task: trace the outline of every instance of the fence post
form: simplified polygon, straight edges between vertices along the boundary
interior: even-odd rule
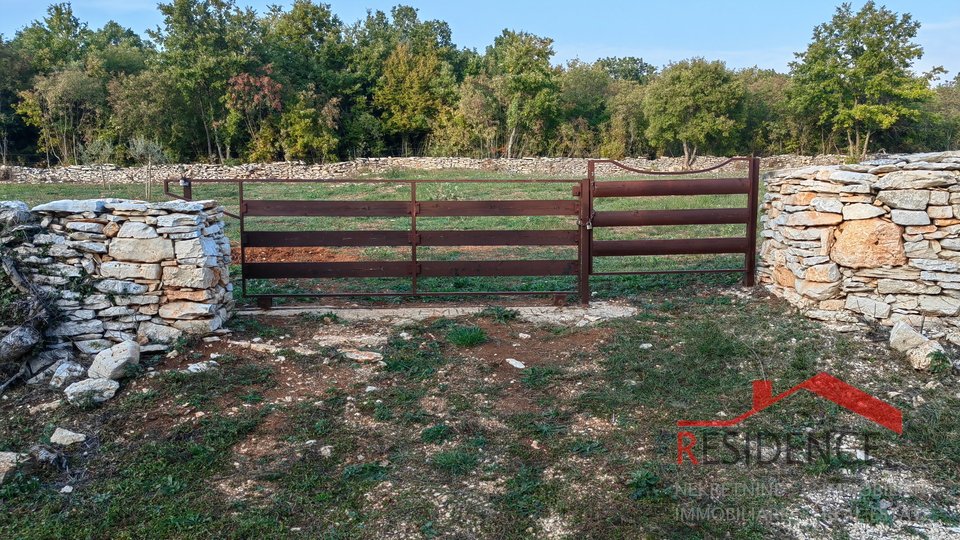
[[[754,156],[749,163],[749,175],[750,185],[748,205],[749,211],[749,220],[747,224],[747,241],[748,245],[745,255],[745,267],[744,286],[751,287],[755,286],[756,266],[756,257],[757,225],[759,200],[759,177],[760,159]]]
[[[588,172],[587,179],[581,180],[580,189],[580,207],[578,224],[579,232],[579,292],[582,305],[589,305],[591,292],[590,291],[589,278],[591,270],[592,236],[592,230],[587,226],[590,222],[593,208],[592,194],[593,162],[588,160]]]

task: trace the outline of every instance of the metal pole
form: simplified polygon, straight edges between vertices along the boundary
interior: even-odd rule
[[[755,286],[756,263],[757,221],[758,217],[759,193],[759,173],[760,159],[755,157],[750,160],[749,167],[750,188],[748,197],[749,219],[747,223],[747,249],[745,255],[745,267],[744,286],[751,287]]]

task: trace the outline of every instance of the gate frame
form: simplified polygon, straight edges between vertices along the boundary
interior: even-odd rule
[[[568,294],[578,294],[582,305],[590,305],[590,275],[629,275],[697,273],[743,273],[745,287],[754,287],[756,270],[756,242],[759,201],[759,158],[731,158],[713,167],[691,171],[666,172],[635,169],[610,159],[587,160],[587,178],[539,180],[517,179],[500,180],[330,179],[164,179],[164,194],[180,200],[193,201],[193,183],[230,183],[238,185],[240,214],[223,213],[240,221],[241,286],[244,297],[255,298],[261,307],[270,308],[273,297],[336,297],[553,295],[555,304],[561,304]],[[296,203],[351,202],[344,201],[246,201],[243,186],[247,183],[389,183],[410,185],[411,201],[388,201],[407,205],[412,227],[407,229],[411,249],[410,272],[412,287],[410,293],[337,293],[248,295],[246,284],[248,272],[245,254],[247,233],[244,222],[249,202]],[[416,217],[422,214],[415,187],[421,183],[573,183],[572,196],[579,198],[552,202],[573,202],[577,208],[571,213],[523,213],[516,209],[503,213],[465,215],[574,215],[578,217],[576,234],[577,258],[573,263],[578,282],[576,290],[564,291],[422,292],[417,292],[417,277],[421,271],[416,254],[421,238],[416,225]],[[744,268],[734,269],[663,270],[622,272],[594,272],[593,261],[594,256],[717,254],[742,253],[745,258]],[[718,224],[721,223],[746,223],[746,237],[668,240],[593,241],[593,226],[620,226]],[[595,212],[594,198],[645,196],[690,196],[711,194],[747,194],[747,208],[676,210],[638,210],[631,212]],[[597,164],[609,164],[634,173],[657,176],[686,176],[713,171],[736,161],[748,161],[747,177],[664,180],[596,181]],[[520,207],[537,199],[516,199],[505,201],[454,201],[458,203],[514,203]],[[434,244],[453,247],[460,245],[575,245],[571,244],[528,244]],[[182,196],[170,192],[171,182],[178,182],[183,189]],[[379,216],[370,213],[356,215],[368,217],[402,217],[398,216]],[[477,276],[513,275],[477,273]],[[332,218],[337,214],[312,214]],[[562,275],[547,272],[536,276]],[[526,259],[533,263],[549,261]],[[392,244],[383,247],[402,247]]]

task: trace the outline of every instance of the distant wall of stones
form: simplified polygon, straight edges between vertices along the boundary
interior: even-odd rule
[[[204,334],[217,330],[228,316],[233,304],[229,274],[230,244],[223,232],[223,208],[215,201],[148,203],[141,201],[105,199],[101,200],[63,200],[37,206],[31,211],[38,223],[24,239],[3,239],[6,247],[37,286],[55,300],[60,316],[56,323],[47,328],[46,333],[54,348],[76,349],[81,354],[90,355],[123,341],[139,341],[144,351],[161,350],[184,333]]]
[[[763,177],[768,192],[764,195],[760,280],[775,293],[801,308],[808,317],[844,324],[856,323],[865,319],[891,327],[900,320],[914,328],[924,327],[932,337],[945,337],[960,344],[960,240],[960,151],[909,155],[869,161],[854,165],[816,166],[776,171]]]
[[[588,159],[568,158],[479,159],[446,157],[389,158],[361,158],[353,161],[311,165],[295,162],[230,166],[208,165],[169,165],[153,167],[149,172],[145,167],[118,167],[114,165],[57,167],[48,169],[21,167],[9,167],[14,182],[25,183],[100,183],[143,183],[149,178],[156,180],[185,177],[211,179],[251,178],[255,179],[280,178],[328,179],[352,177],[363,174],[376,174],[398,169],[427,170],[459,169],[512,174],[557,175],[578,178],[586,175]],[[845,157],[837,155],[809,156],[780,155],[761,159],[761,166],[763,170],[844,163]],[[658,159],[626,158],[620,162],[635,169],[662,171],[682,171],[682,158],[663,157]],[[718,165],[728,158],[704,156],[697,159],[693,168],[702,169]],[[598,168],[599,175],[622,174],[623,170],[610,165],[601,164]],[[729,166],[731,170],[745,170],[746,162],[738,162]]]

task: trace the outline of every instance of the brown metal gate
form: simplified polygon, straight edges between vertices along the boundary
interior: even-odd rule
[[[586,180],[408,180],[345,179],[329,180],[204,180],[180,179],[183,195],[170,193],[170,180],[165,181],[166,195],[191,201],[194,183],[232,183],[238,185],[239,215],[240,233],[241,284],[244,296],[256,298],[261,306],[270,307],[273,297],[508,295],[579,295],[583,304],[590,303],[589,275],[713,272],[743,272],[745,286],[754,285],[759,173],[758,158],[735,158],[709,169],[679,173],[640,171],[611,160],[590,160]],[[244,183],[317,183],[321,182],[409,184],[411,197],[408,201],[276,200],[251,200],[244,197]],[[543,200],[527,199],[503,200],[419,200],[417,186],[430,183],[573,184],[572,199]],[[346,278],[354,277],[410,278],[410,292],[248,294],[247,279]],[[641,255],[744,253],[744,269],[679,270],[627,272],[593,272],[593,258]],[[527,291],[435,292],[419,290],[418,277],[523,276],[564,276],[577,276],[577,290]],[[408,261],[298,262],[248,262],[247,249],[281,247],[377,247],[410,248]],[[481,260],[430,261],[418,259],[418,248],[440,246],[557,246],[576,247],[577,259]],[[747,194],[749,200],[747,208],[617,211],[595,212],[594,199],[613,197],[650,197],[712,194]],[[745,223],[747,231],[745,237],[660,240],[594,241],[593,228],[665,225],[727,224]],[[467,216],[576,216],[577,224],[568,230],[421,230],[417,218]],[[408,230],[255,231],[246,229],[246,219],[256,217],[400,218],[411,220]],[[721,178],[625,181],[596,181],[596,165],[609,164],[623,170],[646,175],[692,175],[712,171],[735,161],[748,161],[748,176],[741,178]]]

